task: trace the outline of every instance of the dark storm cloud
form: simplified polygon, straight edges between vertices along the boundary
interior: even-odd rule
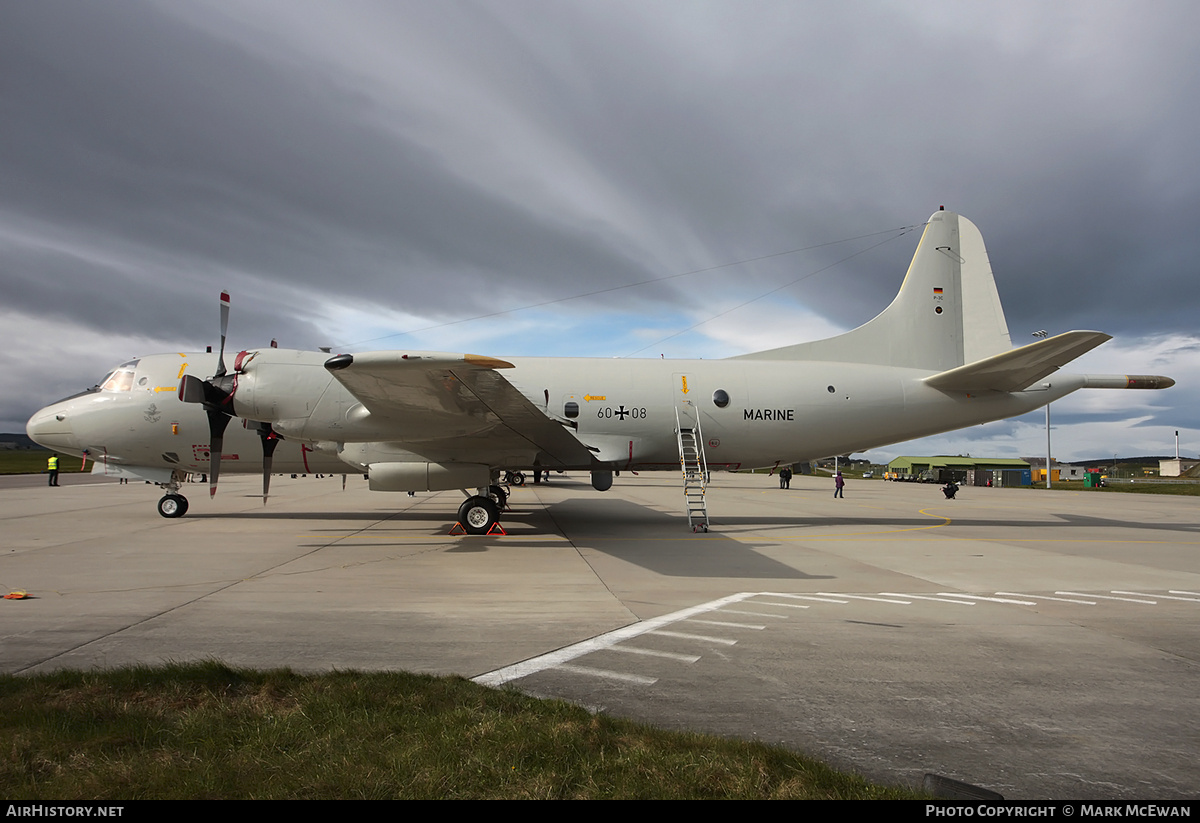
[[[298,347],[353,342],[330,340],[333,306],[367,317],[401,311],[427,325],[921,222],[942,203],[977,222],[987,242],[1016,343],[1034,329],[1098,328],[1121,336],[1192,329],[1200,235],[1191,228],[1200,198],[1193,152],[1200,130],[1192,99],[1200,82],[1191,39],[1200,15],[1194,4],[972,4],[953,15],[909,4],[522,2],[242,3],[113,0],[87,4],[6,3],[0,33],[0,281],[10,312],[56,319],[57,329],[175,344],[211,342],[217,289],[235,292],[234,335],[277,336]],[[665,311],[717,312],[849,257],[782,293],[847,326],[867,320],[891,300],[917,242],[915,232],[851,258],[873,238],[570,303],[573,314],[615,310],[648,318]]]
[[[518,202],[491,197],[458,177],[425,148],[368,122],[360,99],[329,83],[316,68],[283,74],[278,67],[200,33],[148,6],[94,4],[53,14],[30,6],[18,8],[27,25],[9,27],[2,69],[13,81],[5,96],[10,135],[6,197],[12,209],[67,234],[110,235],[130,240],[130,259],[141,253],[174,257],[181,272],[202,274],[218,268],[308,288],[334,298],[367,301],[401,293],[411,309],[455,311],[484,304],[478,282],[518,270],[535,279],[546,272],[628,267],[617,250],[597,250],[594,238],[566,236],[532,218]],[[145,284],[168,294],[175,284],[160,281]]]
[[[1113,313],[1079,292],[1081,274],[1091,289],[1133,293],[1127,283],[1152,270],[1183,286],[1178,264],[1193,250],[1154,251],[1155,230],[1181,234],[1183,203],[1153,199],[1147,166],[1162,167],[1161,111],[1132,110],[1155,120],[1118,116],[1134,86],[1100,91],[1085,84],[1105,48],[1073,62],[1049,49],[1006,54],[980,31],[949,37],[883,6],[853,6],[812,16],[778,4],[752,5],[741,14],[717,4],[680,15],[612,4],[396,5],[377,7],[279,6],[306,14],[382,24],[357,33],[364,41],[398,34],[397,52],[424,38],[423,64],[394,55],[395,70],[421,73],[429,82],[382,85],[353,54],[304,62],[285,27],[276,35],[220,37],[220,26],[191,26],[188,16],[207,13],[219,23],[230,8],[200,6],[178,15],[170,6],[124,2],[71,7],[17,6],[3,45],[10,172],[5,197],[18,210],[64,230],[118,234],[177,258],[184,270],[219,266],[354,302],[403,301],[406,309],[454,317],[508,295],[518,304],[550,289],[566,297],[588,276],[627,282],[922,219],[940,199],[971,215],[998,200],[1012,209],[983,226],[1006,268],[1005,297],[1015,311],[1041,322],[1040,301],[1067,290],[1079,314]],[[829,283],[866,282],[878,299],[888,298],[910,249],[846,265]],[[514,162],[510,189],[470,177],[468,152],[493,130],[498,142],[534,135],[528,144],[497,147],[494,159]],[[1195,67],[1173,65],[1171,49],[1134,41],[1140,51],[1130,70],[1149,81],[1188,83]],[[537,190],[598,182],[610,191],[579,191],[580,199],[616,194],[612,212],[554,212],[571,194],[539,198]],[[861,318],[862,307],[819,287],[803,297],[849,320]],[[451,108],[460,100],[489,100],[492,111],[438,111],[439,93]],[[631,226],[622,206],[648,223]],[[567,147],[570,157],[537,156]]]

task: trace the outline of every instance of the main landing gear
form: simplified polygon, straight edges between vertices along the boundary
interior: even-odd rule
[[[479,489],[478,494],[468,497],[460,507],[458,513],[458,521],[469,535],[485,535],[491,533],[498,521],[501,513],[506,507],[508,494],[500,485],[492,485],[484,489]]]

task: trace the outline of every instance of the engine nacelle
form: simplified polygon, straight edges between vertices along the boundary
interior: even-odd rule
[[[371,463],[368,469],[369,488],[373,491],[434,491],[456,489],[469,489],[487,486],[491,483],[491,468],[483,464],[458,463],[442,464],[423,462],[401,462],[397,463]]]

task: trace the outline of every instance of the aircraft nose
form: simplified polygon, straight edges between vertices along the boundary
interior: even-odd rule
[[[27,423],[26,431],[31,440],[48,449],[65,452],[79,452],[81,446],[72,429],[68,410],[59,405],[44,408],[33,415]]]

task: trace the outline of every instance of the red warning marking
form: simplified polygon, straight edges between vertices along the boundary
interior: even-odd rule
[[[449,536],[469,535],[462,523],[456,521],[448,533]],[[497,521],[485,536],[507,536],[508,534]]]

